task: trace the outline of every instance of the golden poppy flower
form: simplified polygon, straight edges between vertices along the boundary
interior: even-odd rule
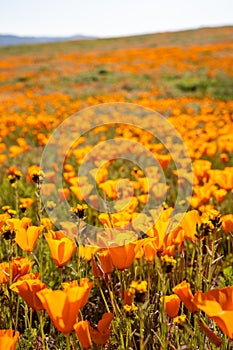
[[[1,329],[0,332],[0,349],[9,350],[15,350],[16,348],[17,342],[19,337],[19,333],[18,331],[14,332],[14,330],[9,329],[5,330]]]
[[[53,322],[54,326],[61,332],[64,334],[68,334],[72,331],[78,315],[80,308],[84,306],[88,299],[90,291],[92,284],[87,283],[82,286],[74,286],[68,287],[63,290],[42,289],[37,295],[41,302],[44,308]]]
[[[111,259],[110,254],[108,249],[106,249],[99,252],[98,251],[98,255],[100,262],[102,270],[103,268],[104,273],[109,274],[113,272],[114,268],[114,266]]]
[[[77,334],[78,338],[83,349],[86,350],[91,348],[92,344],[89,328],[89,322],[87,321],[82,321],[84,320],[77,322],[74,326],[75,333]]]
[[[233,231],[233,214],[226,214],[228,215],[224,215],[221,217],[222,223],[222,227],[224,231],[224,232],[229,233]]]
[[[209,318],[211,318],[221,329],[229,338],[233,339],[233,325],[232,321],[233,317],[233,286],[229,286],[224,288],[214,289],[204,293],[200,291],[196,293],[193,298],[193,302],[197,308],[205,312]]]
[[[69,261],[74,253],[76,249],[76,245],[75,242],[70,239],[66,236],[60,231],[53,231],[51,230],[44,234],[50,249],[53,261],[58,267],[62,267],[66,265]]]
[[[19,245],[21,249],[27,252],[32,252],[35,247],[37,240],[39,236],[43,229],[43,226],[29,226],[27,229],[27,230],[24,228],[20,228],[17,230],[16,231],[16,236],[15,240],[18,245]]]
[[[9,288],[21,296],[25,301],[28,305],[30,307],[37,311],[41,310],[45,309],[44,308],[41,302],[37,296],[37,292],[38,292],[46,287],[45,283],[44,283],[39,279],[38,274],[34,276],[38,278],[32,278],[35,277],[31,274],[27,275],[25,275],[23,279],[18,279],[18,281],[14,283]]]
[[[17,258],[12,258],[11,269],[11,271],[9,271],[9,262],[4,262],[0,263],[0,283],[4,283],[2,284],[8,283],[10,279],[10,274],[13,282],[17,281],[20,277],[28,273],[34,262],[30,261],[26,258],[20,257]]]
[[[188,310],[193,313],[197,312],[197,307],[195,303],[193,301],[193,295],[190,288],[190,284],[185,281],[184,281],[177,285],[173,288],[173,292],[178,296]]]
[[[165,296],[161,297],[161,300],[164,304],[165,311],[169,317],[173,318],[177,316],[179,311],[180,303],[180,298],[175,294],[171,294],[173,295]]]
[[[123,270],[129,268],[133,262],[135,258],[135,244],[133,243],[129,243],[124,245],[113,247],[115,246],[110,247],[109,250],[109,254],[111,258],[113,264],[117,269],[122,271]]]

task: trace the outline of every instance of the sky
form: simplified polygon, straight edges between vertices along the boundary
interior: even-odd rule
[[[88,35],[99,37],[114,37],[118,36],[178,30],[189,29],[207,26],[233,25],[233,0],[113,0],[6,0],[0,0],[0,34],[13,34],[23,36],[67,36],[79,34]]]

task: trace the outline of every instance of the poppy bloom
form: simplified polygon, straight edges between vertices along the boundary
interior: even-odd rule
[[[193,296],[192,292],[190,288],[190,284],[185,281],[184,281],[177,285],[173,288],[173,292],[177,295],[184,304],[187,309],[192,313],[198,312],[197,311],[197,307],[195,303],[193,301]]]
[[[76,249],[76,244],[72,240],[67,237],[60,231],[54,231],[50,230],[49,232],[44,234],[45,237],[47,241],[51,252],[52,258],[54,262],[58,267],[62,267],[66,265],[71,258],[74,253]]]
[[[10,350],[14,350],[16,349],[16,345],[19,337],[19,333],[17,330],[14,334],[14,330],[9,329],[7,330],[0,330],[0,349]]]
[[[84,306],[88,299],[92,283],[85,283],[81,286],[76,285],[72,286],[68,286],[63,290],[59,290],[43,289],[37,293],[37,295],[41,302],[44,308],[53,322],[54,326],[61,332],[64,334],[68,334],[72,331],[78,315],[80,308]]]
[[[233,214],[228,214],[221,217],[222,222],[222,226],[225,233],[229,233],[233,231]]]
[[[215,289],[209,291],[205,293],[199,291],[194,295],[193,302],[197,308],[205,312],[209,318],[213,320],[229,338],[233,339],[233,322],[232,324],[233,316],[233,286],[223,288]]]
[[[129,243],[124,245],[114,247],[114,246],[109,248],[109,254],[111,258],[113,264],[117,269],[122,271],[125,269],[129,268],[133,262],[135,258],[135,244],[133,243]]]
[[[79,247],[79,256],[83,258],[86,261],[90,261],[98,250],[100,249],[99,247],[91,245],[84,245],[80,244]]]
[[[43,226],[29,226],[27,229],[23,228],[16,230],[16,239],[15,237],[16,242],[20,247],[22,249],[27,252],[32,252],[35,247],[37,240],[40,234],[43,229]]]
[[[180,299],[176,294],[172,294],[172,295],[162,297],[161,300],[164,304],[165,311],[169,317],[173,318],[177,316],[179,311],[180,303]]]
[[[26,275],[24,276],[16,282],[11,285],[10,288],[12,290],[21,296],[25,301],[28,305],[30,307],[38,311],[43,310],[44,308],[36,293],[45,288],[46,286],[39,278],[39,274],[29,274],[31,275]]]
[[[154,260],[157,253],[157,242],[156,238],[147,238],[139,240],[136,243],[135,254],[136,252],[136,258],[140,258],[144,255],[147,262],[151,262]]]
[[[113,272],[114,268],[114,266],[111,259],[110,255],[109,250],[103,250],[98,253],[98,255],[101,265],[102,270],[103,268],[104,273],[109,274]]]
[[[86,349],[90,349],[92,345],[92,343],[89,328],[89,322],[87,321],[80,321],[74,325],[74,329],[77,335],[81,345],[84,350]]]
[[[18,258],[13,258],[12,261],[11,265],[11,269],[9,272],[9,262],[4,262],[0,263],[0,283],[4,284],[9,282],[10,278],[10,274],[13,282],[14,282],[20,277],[28,273],[34,262],[28,260],[27,258],[20,257]]]
[[[110,336],[110,326],[112,319],[113,321],[114,315],[111,313],[105,313],[99,321],[97,327],[97,329],[90,327],[90,332],[91,338],[94,343],[98,345],[104,345],[108,340]]]

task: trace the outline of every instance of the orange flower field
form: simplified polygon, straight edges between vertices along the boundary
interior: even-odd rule
[[[90,40],[0,48],[0,301],[0,350],[22,349],[73,349],[148,350],[233,349],[233,94],[233,27],[219,27],[172,33],[166,33],[122,38]]]

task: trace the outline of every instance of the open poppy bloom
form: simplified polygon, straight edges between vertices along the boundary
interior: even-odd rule
[[[190,286],[190,284],[185,281],[184,281],[177,285],[173,288],[173,292],[177,295],[184,304],[187,309],[192,313],[198,312],[197,311],[197,307],[195,303],[193,301],[193,295]]]
[[[28,260],[27,258],[20,257],[18,258],[13,258],[12,261],[11,267],[11,271],[9,271],[9,262],[4,262],[0,263],[0,283],[4,284],[9,282],[10,278],[10,273],[12,278],[12,282],[14,282],[20,277],[28,273],[34,262]]]
[[[12,290],[21,296],[25,301],[28,305],[30,307],[38,311],[43,310],[44,308],[36,293],[45,288],[46,286],[39,278],[39,274],[30,274],[22,277],[16,282],[11,285],[10,288]]]
[[[165,311],[169,317],[173,318],[177,316],[179,311],[180,303],[180,299],[176,294],[172,294],[172,295],[162,297],[161,300],[164,304]]]
[[[44,289],[37,293],[37,295],[46,311],[53,322],[54,326],[61,332],[64,334],[68,334],[72,331],[78,315],[80,309],[84,306],[88,299],[92,283],[85,283],[81,286],[68,286],[63,290],[58,290]]]
[[[205,293],[199,291],[194,295],[193,302],[197,308],[205,312],[209,318],[213,320],[229,338],[233,339],[233,321],[232,323],[233,317],[233,286],[223,288],[215,289],[209,291]]]
[[[49,232],[44,234],[45,237],[47,241],[51,252],[52,258],[54,262],[58,267],[62,267],[66,265],[69,261],[74,253],[76,249],[76,244],[72,240],[67,237],[60,231],[54,231],[50,230]]]
[[[97,329],[90,327],[90,333],[92,341],[98,345],[102,345],[105,344],[108,340],[110,336],[110,326],[112,319],[113,321],[114,315],[111,313],[104,313],[100,321],[98,323]]]
[[[35,247],[37,240],[40,234],[43,229],[43,226],[29,226],[27,229],[23,228],[16,230],[16,239],[15,237],[16,242],[20,247],[22,249],[27,252],[32,252]]]
[[[16,349],[16,345],[19,337],[19,333],[17,330],[14,334],[14,330],[9,329],[7,330],[0,330],[0,349],[9,350],[14,350]]]

